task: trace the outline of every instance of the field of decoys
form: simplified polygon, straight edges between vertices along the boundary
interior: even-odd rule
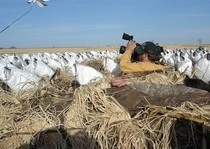
[[[115,75],[120,73],[119,64],[119,60],[121,55],[116,47],[108,47],[98,48],[93,48],[88,48],[70,48],[66,48],[64,52],[52,52],[53,50],[46,52],[47,50],[43,49],[42,48],[43,52],[33,53],[28,53],[29,51],[25,50],[26,53],[22,50],[15,49],[11,50],[2,50],[1,58],[0,62],[1,68],[1,81],[8,85],[12,90],[12,91],[17,93],[21,90],[26,90],[31,87],[35,87],[28,84],[35,85],[41,78],[46,77],[51,78],[55,74],[56,70],[61,69],[67,68],[70,75],[74,76],[81,85],[87,84],[94,81],[105,78],[101,72],[92,67],[82,64],[86,61],[100,61],[103,66],[103,70],[105,70],[111,74]],[[170,66],[173,69],[190,77],[191,78],[196,78],[201,80],[208,84],[210,76],[210,52],[208,48],[202,47],[195,48],[171,49],[166,49],[161,53],[162,57],[161,61],[166,65]],[[13,55],[11,51],[15,52]]]

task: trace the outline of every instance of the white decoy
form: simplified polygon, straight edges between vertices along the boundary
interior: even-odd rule
[[[20,69],[13,65],[9,63],[4,62],[6,61],[1,61],[0,64],[0,79],[5,83],[11,88],[13,92],[18,93],[19,91],[31,89],[33,88],[34,90],[37,89],[38,85],[38,83],[40,79],[37,75],[31,73]]]
[[[194,51],[190,53],[190,59],[192,60],[193,64],[196,64],[201,58],[201,53],[198,51]]]
[[[10,63],[14,65],[19,68],[23,67],[22,66],[22,59],[20,55],[16,54],[7,54],[5,58],[5,61],[8,63]]]
[[[105,57],[103,60],[103,65],[104,69],[111,73],[115,74],[119,74],[121,72],[120,68],[119,63],[116,62],[112,59],[108,57]]]
[[[175,66],[174,58],[173,57],[173,53],[174,55],[173,51],[169,50],[165,50],[165,51],[161,53],[162,56],[165,63],[173,67]]]
[[[26,2],[33,5],[35,2],[39,7],[43,7],[48,5],[44,2],[50,1],[48,0],[29,0]]]
[[[193,68],[192,61],[187,57],[189,56],[185,54],[187,53],[180,52],[180,55],[177,55],[176,58],[176,68],[180,73],[184,73],[184,74],[189,76],[190,77],[191,77]]]
[[[55,59],[53,60],[59,61],[59,55],[55,53],[51,53],[50,56],[50,58]]]
[[[76,57],[76,62],[79,63],[83,62],[84,60],[84,58],[82,54],[80,53],[78,53]]]
[[[92,67],[80,64],[76,64],[70,69],[70,73],[74,76],[75,76],[78,82],[82,85],[84,85],[90,83],[94,81],[99,81],[97,80],[103,79],[103,75],[100,72],[93,68]]]
[[[44,57],[46,58],[42,58],[42,61],[55,71],[55,70],[60,69],[62,68],[62,64],[55,60],[49,57]]]
[[[208,53],[205,57],[201,58],[195,65],[194,67],[195,71],[195,76],[199,79],[203,80],[205,83],[209,83],[210,79],[210,53]]]
[[[47,77],[51,78],[54,74],[55,72],[46,64],[41,60],[33,57],[29,62],[29,64],[27,66],[23,67],[23,70],[33,73],[39,76],[40,77]]]

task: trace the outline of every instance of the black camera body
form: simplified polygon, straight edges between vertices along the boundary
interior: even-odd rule
[[[128,41],[133,40],[133,36],[125,33],[123,33],[122,38],[123,39]],[[136,48],[135,48],[133,53],[132,54],[131,58],[131,62],[137,62],[138,60],[137,59],[138,55],[135,51]],[[121,46],[119,50],[119,53],[122,54],[126,51],[126,46]],[[139,43],[136,43],[136,47],[141,46]]]
[[[133,36],[125,33],[123,33],[122,38],[123,39],[128,41],[133,40]]]
[[[123,39],[128,41],[133,40],[133,36],[125,33],[123,33],[122,38]],[[121,54],[123,54],[125,52],[126,48],[125,46],[121,46],[119,52]],[[136,46],[142,46],[138,43],[136,43]],[[134,49],[134,51],[135,51],[135,50]]]

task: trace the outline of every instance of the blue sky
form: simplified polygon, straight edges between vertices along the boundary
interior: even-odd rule
[[[116,45],[126,44],[126,41],[121,39],[123,32],[133,35],[135,40],[140,43],[147,41],[154,41],[160,44],[198,44],[198,39],[202,39],[203,43],[210,43],[210,0],[50,0],[47,7],[41,8],[37,5],[34,5],[31,11],[11,26],[6,30],[0,34],[0,47],[7,48],[13,46],[20,48],[45,47],[70,47]],[[30,5],[27,4],[27,0],[0,0],[0,30],[4,29],[8,25],[30,9]]]

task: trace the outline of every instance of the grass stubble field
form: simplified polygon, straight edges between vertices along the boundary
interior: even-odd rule
[[[32,48],[26,48],[8,49],[2,49],[0,50],[0,54],[6,54],[4,53],[11,54],[15,54],[32,53],[37,53],[42,52],[55,53],[60,52],[58,53],[69,52],[74,52],[78,53],[81,52],[96,51],[100,51],[111,50],[109,51],[115,50],[119,50],[120,46],[90,46],[88,47],[54,47]],[[173,44],[169,45],[160,45],[165,49],[182,49],[187,48],[185,49],[193,48],[197,48],[201,45],[177,44]],[[210,49],[210,44],[203,44],[202,46],[208,49]]]

